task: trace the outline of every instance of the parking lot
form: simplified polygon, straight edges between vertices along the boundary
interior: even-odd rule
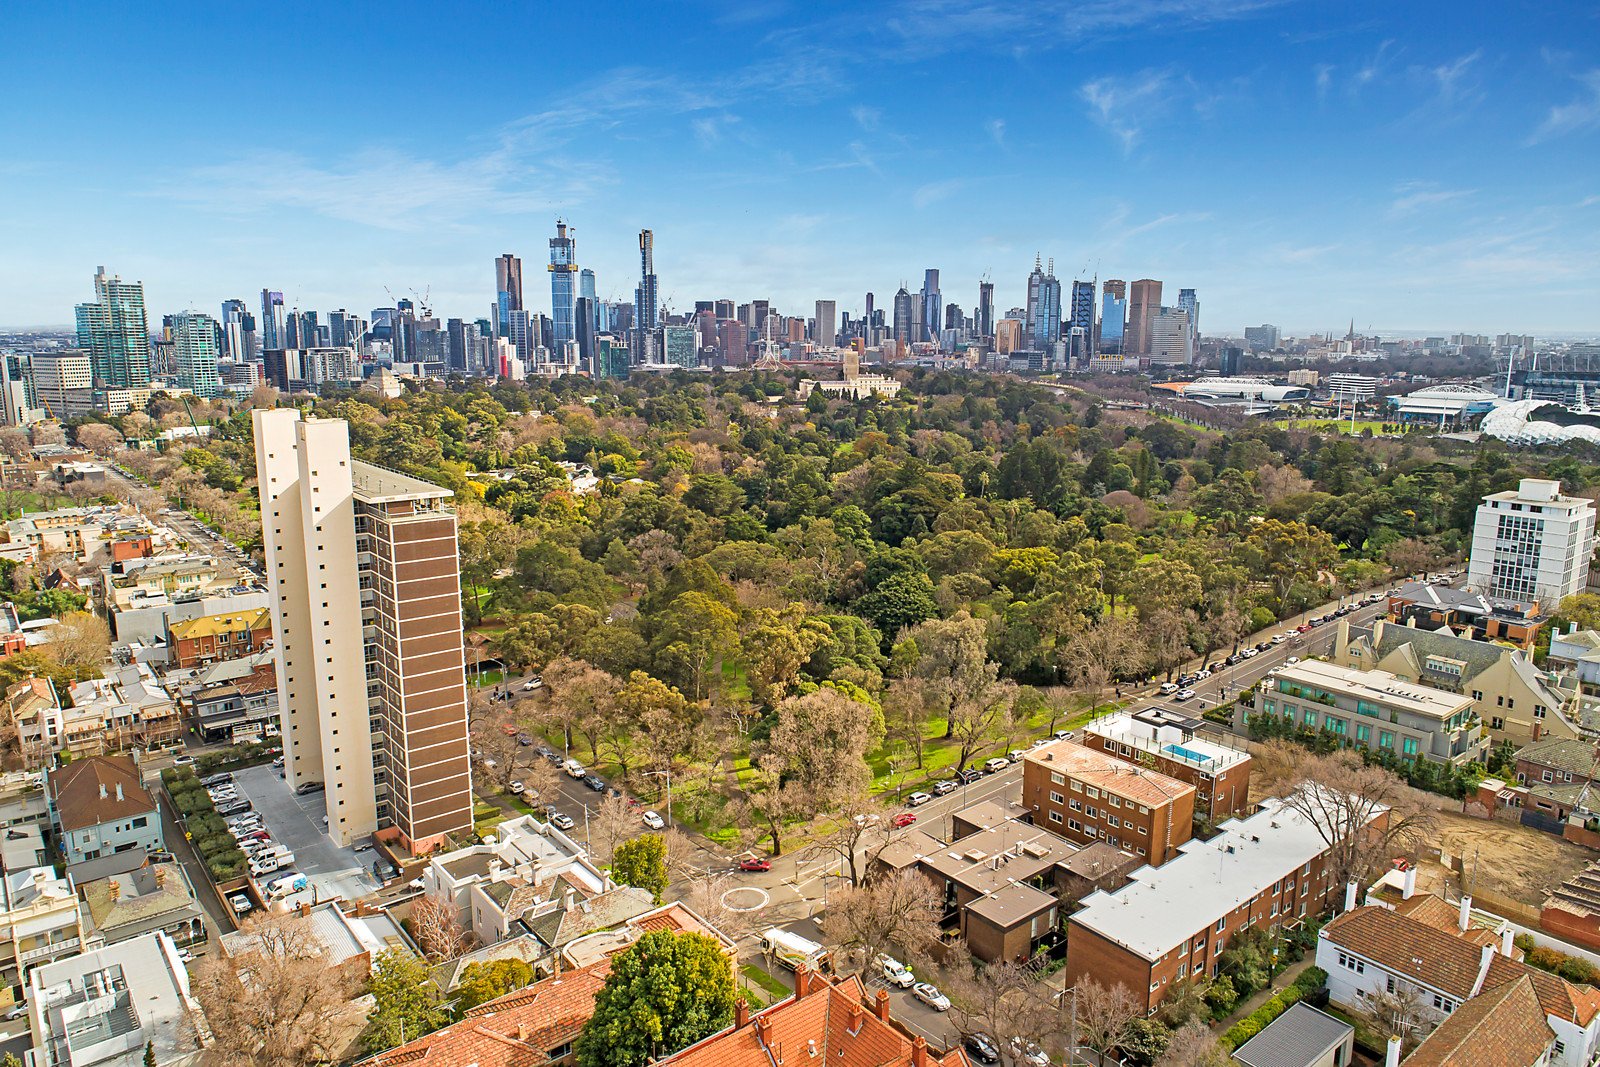
[[[264,883],[295,870],[307,875],[319,900],[337,896],[352,901],[375,891],[381,885],[370,869],[377,856],[369,849],[359,851],[335,845],[322,831],[321,822],[325,815],[325,794],[317,793],[297,798],[273,766],[257,766],[233,772],[236,786],[262,816],[274,841],[290,850],[296,861],[284,870],[264,877]]]

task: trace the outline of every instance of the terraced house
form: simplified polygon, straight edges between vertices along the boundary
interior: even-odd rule
[[[1325,662],[1308,661],[1286,667],[1269,682],[1259,686],[1252,709],[1245,718],[1253,715],[1287,719],[1299,727],[1330,732],[1346,744],[1391,753],[1400,759],[1423,759],[1455,766],[1480,761],[1491,746],[1472,698],[1400,679],[1384,670],[1360,671]]]

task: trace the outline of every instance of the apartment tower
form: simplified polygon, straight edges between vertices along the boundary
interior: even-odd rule
[[[1161,303],[1162,281],[1142,278],[1131,283],[1123,353],[1135,355],[1149,355],[1153,320]]]
[[[448,489],[350,458],[348,427],[343,420],[302,419],[297,410],[277,409],[253,414],[287,778],[292,786],[323,783],[330,837],[344,846],[375,831],[392,830],[400,845],[413,852],[426,851],[473,825],[456,527]]]

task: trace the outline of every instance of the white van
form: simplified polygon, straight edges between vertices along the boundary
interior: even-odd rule
[[[563,769],[568,776],[574,779],[580,779],[584,778],[587,772],[583,765],[575,759],[567,759],[563,765]]]

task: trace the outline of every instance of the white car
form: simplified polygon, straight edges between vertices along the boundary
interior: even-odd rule
[[[933,799],[931,794],[921,791],[910,794],[906,799],[907,807],[917,807],[927,803]]]
[[[985,762],[984,767],[985,773],[993,774],[1010,766],[1010,761],[1003,757],[996,757]]]
[[[27,1016],[29,1009],[26,1001],[15,1005],[7,1011],[4,1017],[6,1021],[12,1021]]]
[[[1196,672],[1195,677],[1200,680],[1202,680],[1212,677],[1212,672],[1208,669],[1202,668]]]
[[[642,821],[645,826],[653,830],[663,830],[666,825],[665,820],[656,812],[652,810],[648,810],[642,814]]]
[[[1246,659],[1254,658],[1259,655],[1259,651],[1253,647],[1249,647],[1241,650],[1240,655]]]
[[[1286,633],[1281,633],[1274,635],[1271,639],[1272,644],[1280,644],[1290,639],[1290,635]]]
[[[1169,696],[1177,692],[1179,688],[1177,684],[1170,682],[1162,684],[1159,691],[1164,696]]]
[[[1194,690],[1186,688],[1179,691],[1174,695],[1173,699],[1178,702],[1182,702],[1194,698],[1196,694]]]
[[[892,957],[885,955],[878,957],[883,977],[888,984],[901,988],[911,988],[915,982],[915,977],[911,969]]]
[[[543,687],[542,677],[538,676],[534,676],[529,679],[521,686],[521,690],[525,692],[531,692]]]
[[[563,768],[564,772],[570,777],[576,780],[582,780],[586,775],[586,770],[582,764],[575,760],[569,759],[564,763]]]
[[[912,996],[937,1011],[942,1012],[947,1011],[951,1005],[949,1000],[933,983],[919,982],[912,987]]]
[[[1289,656],[1285,661],[1286,665],[1292,665],[1300,662],[1300,657],[1296,656]]]

